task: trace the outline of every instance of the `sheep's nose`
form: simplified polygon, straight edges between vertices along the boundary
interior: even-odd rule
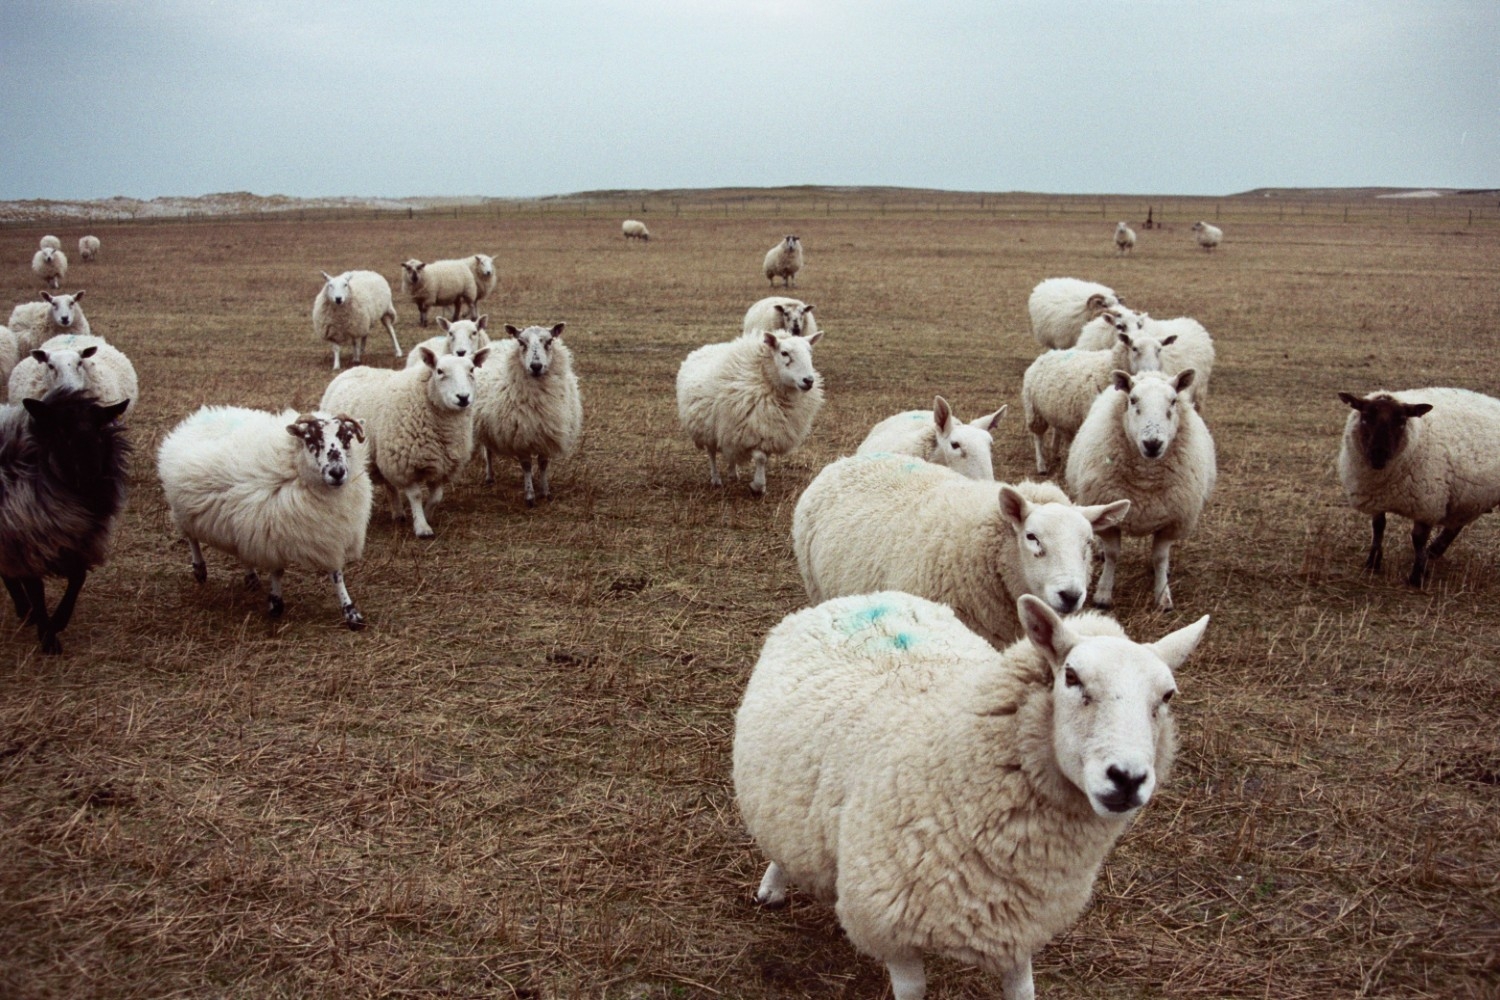
[[[814,379],[810,377],[802,379],[801,387],[804,392],[814,387]]]
[[[332,485],[339,485],[344,479],[347,473],[341,468],[335,467],[328,470],[328,477]]]
[[[470,402],[470,397],[467,395],[459,395],[456,400],[457,404],[459,408],[466,408]]]
[[[1057,593],[1056,600],[1059,611],[1065,614],[1075,611],[1081,602],[1082,593],[1076,589],[1069,589]]]
[[[467,352],[465,349],[460,349],[453,352],[456,356],[461,357],[466,356]]]
[[[1150,458],[1156,458],[1161,454],[1163,447],[1162,442],[1158,439],[1153,438],[1145,440],[1142,445],[1145,455]]]
[[[1099,796],[1100,802],[1112,812],[1125,812],[1141,804],[1139,789],[1149,776],[1144,772],[1138,775],[1131,774],[1111,764],[1106,771],[1106,775],[1114,785],[1114,790]]]
[[[543,367],[541,363],[537,362],[532,362],[530,365],[531,374],[538,376],[542,373]]]

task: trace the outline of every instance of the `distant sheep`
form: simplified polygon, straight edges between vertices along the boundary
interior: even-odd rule
[[[777,277],[782,278],[785,287],[791,287],[794,283],[794,278],[803,266],[804,259],[802,243],[797,235],[788,235],[767,253],[764,260],[764,272],[773,287]]]
[[[861,455],[882,453],[913,456],[951,469],[967,478],[983,481],[994,481],[992,431],[1007,412],[1007,406],[967,423],[960,422],[945,397],[937,395],[932,410],[914,410],[896,414],[877,423],[857,448],[856,453]]]
[[[13,402],[41,398],[60,385],[91,392],[102,403],[111,404],[120,400],[128,400],[127,414],[134,408],[139,397],[137,373],[126,355],[100,337],[89,335],[63,334],[49,339],[15,365],[8,380],[9,399]]]
[[[731,770],[736,800],[748,831],[770,862],[754,898],[769,907],[782,904],[791,883],[836,906],[838,920],[854,948],[886,964],[895,1000],[921,1000],[925,991],[924,953],[943,955],[999,976],[1005,1000],[1033,1000],[1032,955],[1069,927],[1087,907],[1101,862],[1170,775],[1178,741],[1170,703],[1177,689],[1174,674],[1202,641],[1207,616],[1150,644],[1133,642],[1113,619],[1090,613],[1062,619],[1035,597],[1021,597],[1014,609],[1027,637],[998,652],[957,620],[950,608],[906,593],[884,592],[842,598],[791,614],[769,633],[735,716]]]
[[[405,367],[412,367],[421,363],[420,349],[425,347],[436,355],[453,354],[463,357],[472,355],[491,342],[487,329],[487,316],[480,316],[474,320],[461,320],[450,323],[445,317],[438,317],[438,324],[445,331],[442,335],[430,338],[413,347],[406,357]]]
[[[1223,237],[1223,233],[1220,228],[1202,221],[1198,221],[1192,227],[1197,244],[1205,250],[1210,252],[1218,247]]]
[[[90,325],[80,304],[85,291],[81,290],[70,295],[41,293],[42,301],[21,303],[14,307],[7,324],[17,339],[20,353],[28,353],[52,336],[68,333],[86,335],[90,333]]]
[[[478,285],[473,268],[467,260],[441,260],[425,263],[417,259],[410,259],[402,264],[401,289],[419,309],[419,326],[428,327],[428,312],[434,306],[453,307],[452,320],[458,320],[466,309],[472,306],[478,300]]]
[[[679,368],[676,383],[679,422],[696,447],[708,452],[712,486],[723,486],[717,461],[720,453],[737,476],[739,466],[749,460],[755,467],[749,491],[758,496],[765,494],[768,456],[789,454],[804,442],[823,403],[822,378],[813,366],[812,348],[821,338],[821,333],[806,337],[768,331],[701,347],[689,354]]]
[[[1029,296],[1028,308],[1033,336],[1042,347],[1050,349],[1065,349],[1075,345],[1084,326],[1106,309],[1121,305],[1122,301],[1112,289],[1100,284],[1072,278],[1048,278],[1037,284]]]
[[[644,242],[649,242],[651,235],[645,223],[634,219],[627,219],[622,224],[622,233],[625,239],[629,240],[634,239]]]
[[[37,251],[32,258],[32,269],[39,279],[49,287],[55,289],[59,287],[68,270],[68,259],[60,249],[44,248]]]
[[[101,243],[98,237],[91,235],[87,235],[80,238],[78,244],[80,260],[89,262],[94,261],[97,257],[101,247]]]
[[[321,271],[325,282],[315,298],[312,308],[312,322],[315,335],[332,346],[333,357],[332,370],[340,370],[340,350],[342,346],[352,346],[353,364],[359,364],[368,338],[378,324],[384,326],[392,340],[395,357],[399,359],[401,355],[396,329],[397,314],[393,303],[390,285],[382,275],[370,270],[350,270],[335,276]]]
[[[40,238],[39,243],[39,249],[43,249],[62,250],[62,245],[61,241],[57,236],[48,234]]]
[[[1114,241],[1118,254],[1126,254],[1132,252],[1136,244],[1136,233],[1123,221],[1119,221],[1114,234]]]
[[[531,325],[522,330],[508,323],[504,329],[509,336],[494,347],[492,360],[476,373],[475,433],[476,447],[483,451],[487,484],[495,481],[494,463],[503,457],[518,461],[523,477],[523,497],[528,508],[535,505],[538,486],[543,499],[550,499],[549,470],[551,464],[569,458],[577,448],[582,434],[583,407],[571,352],[562,339],[565,323],[558,323],[549,328]],[[537,481],[533,483],[533,460],[537,470]]]
[[[1388,511],[1412,519],[1413,566],[1407,582],[1420,588],[1427,574],[1429,560],[1441,557],[1465,526],[1500,505],[1500,399],[1458,388],[1424,388],[1393,392],[1377,392],[1361,397],[1341,392],[1338,397],[1353,409],[1346,421],[1337,462],[1339,477],[1354,509],[1371,516],[1372,541],[1364,568],[1377,572],[1382,566],[1384,528]],[[1442,530],[1428,545],[1433,526]]]
[[[467,258],[475,280],[475,297],[468,310],[471,320],[479,316],[479,304],[492,293],[499,282],[492,255],[475,254]]]
[[[813,314],[815,307],[798,299],[781,296],[771,296],[755,302],[747,311],[742,325],[743,333],[749,334],[761,331],[783,330],[798,336],[812,336],[818,332],[817,322]]]

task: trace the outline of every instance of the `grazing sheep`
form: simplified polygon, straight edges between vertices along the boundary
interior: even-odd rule
[[[386,279],[375,271],[351,270],[335,276],[320,271],[325,281],[312,305],[312,322],[315,336],[331,344],[333,353],[332,371],[340,370],[340,346],[352,345],[353,363],[359,365],[368,338],[378,324],[383,325],[391,337],[396,359],[402,357],[396,332],[397,313],[393,304],[391,289]]]
[[[536,505],[532,468],[535,460],[541,497],[550,500],[549,465],[568,458],[576,449],[582,433],[583,406],[570,350],[561,338],[566,324],[558,323],[551,327],[529,326],[523,330],[507,323],[504,328],[509,336],[494,348],[495,358],[476,373],[475,433],[477,446],[484,454],[486,483],[494,483],[494,461],[505,456],[517,460],[523,475],[523,497],[528,508]]]
[[[115,519],[124,505],[128,479],[128,445],[123,425],[116,420],[129,403],[128,399],[101,406],[89,392],[62,386],[41,399],[0,406],[0,574],[22,623],[35,625],[42,651],[49,655],[63,652],[58,636],[67,626],[88,571],[106,560]],[[46,608],[44,582],[49,575],[67,578],[65,593],[49,616]]]
[[[364,628],[364,618],[346,591],[343,568],[362,555],[372,503],[372,487],[366,467],[363,429],[356,419],[319,412],[301,414],[289,409],[279,414],[237,407],[205,406],[179,424],[164,440],[158,452],[158,471],[174,523],[188,541],[193,577],[201,585],[208,575],[201,545],[205,543],[236,558],[244,566],[246,586],[259,586],[259,572],[270,572],[268,614],[274,618],[283,615],[282,578],[287,566],[298,565],[331,575],[346,625],[353,630]]]
[[[622,235],[627,240],[635,239],[645,242],[650,242],[650,233],[644,222],[632,219],[627,219],[622,224]]]
[[[795,235],[788,235],[766,254],[764,261],[764,273],[773,287],[777,277],[783,278],[785,287],[792,287],[796,275],[802,267],[804,260],[803,249],[800,239]]]
[[[491,349],[483,348],[471,357],[437,355],[425,347],[419,350],[421,364],[397,371],[364,367],[351,369],[335,377],[324,392],[320,406],[324,412],[348,414],[363,425],[369,444],[370,464],[385,486],[394,520],[403,519],[402,494],[410,506],[414,533],[419,539],[436,537],[427,520],[424,505],[435,507],[442,499],[445,485],[467,462],[472,454],[473,430],[474,370],[483,365]]]
[[[1381,569],[1387,512],[1411,518],[1414,561],[1408,582],[1420,588],[1426,576],[1429,560],[1441,557],[1465,526],[1500,505],[1500,400],[1464,389],[1432,387],[1393,392],[1375,392],[1363,397],[1341,392],[1338,397],[1353,409],[1346,421],[1337,462],[1339,477],[1355,509],[1372,517],[1372,541],[1364,568],[1372,572]],[[1427,545],[1433,526],[1442,528],[1436,539]]]
[[[68,259],[60,249],[45,248],[37,251],[33,256],[32,269],[39,279],[50,288],[57,289],[68,271]]]
[[[1190,369],[1171,376],[1156,371],[1134,375],[1116,370],[1113,389],[1100,394],[1075,438],[1065,471],[1068,486],[1079,503],[1098,502],[1107,497],[1127,497],[1131,502],[1128,516],[1101,534],[1103,566],[1095,591],[1095,605],[1110,607],[1121,533],[1152,537],[1153,591],[1157,609],[1165,611],[1174,608],[1168,578],[1172,543],[1190,537],[1216,482],[1216,464],[1214,440],[1186,394],[1196,374]]]
[[[1192,227],[1197,244],[1206,251],[1211,252],[1222,242],[1223,233],[1220,228],[1202,221],[1198,221]]]
[[[469,308],[469,318],[474,319],[478,317],[478,304],[492,293],[499,282],[492,255],[475,254],[467,259],[475,279],[475,297]]]
[[[877,423],[857,448],[856,455],[881,453],[914,456],[951,469],[968,478],[983,481],[994,481],[991,432],[1008,410],[1006,406],[966,424],[959,421],[945,398],[938,394],[930,411],[916,410],[896,414]]]
[[[1106,309],[1124,304],[1114,291],[1106,286],[1073,278],[1048,278],[1037,284],[1029,296],[1028,308],[1033,336],[1042,347],[1050,349],[1065,349],[1075,345],[1084,326]]]
[[[99,238],[92,235],[87,235],[80,238],[78,244],[80,260],[91,262],[97,258],[101,245]]]
[[[41,398],[59,385],[88,390],[99,400],[109,404],[122,399],[129,401],[126,413],[135,407],[139,394],[137,374],[128,357],[101,337],[90,335],[62,334],[49,339],[14,366],[7,383],[10,401],[15,402],[29,398]]]
[[[856,455],[830,463],[807,486],[795,507],[792,526],[793,546],[809,599],[814,604],[833,597],[888,589],[901,590],[951,605],[965,624],[999,644],[1016,638],[1015,598],[1030,593],[1065,615],[1082,607],[1087,594],[1094,535],[1119,523],[1131,507],[1125,500],[1089,507],[1075,506],[1059,488],[1049,483],[998,484],[971,480],[949,469],[904,456]]]
[[[461,357],[471,355],[491,342],[487,330],[487,317],[482,315],[474,320],[461,320],[450,323],[445,317],[438,317],[438,324],[445,331],[442,335],[430,338],[413,347],[407,356],[405,367],[412,367],[420,363],[420,348],[425,347],[437,355],[454,354]]]
[[[921,1000],[925,991],[924,954],[940,954],[1000,976],[1005,1000],[1034,997],[1031,957],[1083,913],[1104,858],[1169,776],[1176,749],[1173,672],[1187,660],[1207,630],[1207,616],[1150,644],[1131,641],[1115,621],[1090,612],[1062,620],[1040,600],[1023,595],[1015,607],[1026,637],[998,652],[962,625],[949,608],[906,593],[886,592],[840,598],[790,615],[769,633],[735,717],[733,779],[740,815],[769,864],[755,896],[763,905],[781,905],[792,882],[832,904],[854,948],[886,964],[895,1000]]]
[[[85,291],[81,290],[70,295],[41,293],[42,301],[21,303],[14,307],[6,325],[15,333],[21,353],[27,353],[54,335],[69,333],[87,335],[92,331],[80,303]]]
[[[39,249],[43,249],[62,250],[62,245],[61,241],[57,236],[48,234],[40,238],[39,243]]]
[[[741,336],[738,340],[702,346],[688,355],[677,372],[676,389],[680,424],[696,446],[708,452],[712,486],[723,486],[718,466],[719,453],[738,477],[738,467],[749,459],[755,467],[749,489],[756,496],[765,494],[767,456],[788,454],[803,444],[823,403],[822,378],[813,366],[812,349],[823,334],[804,337],[765,331],[756,336]]]
[[[1161,370],[1163,342],[1155,337],[1116,330],[1114,347],[1109,349],[1089,351],[1069,349],[1043,352],[1027,369],[1023,376],[1022,393],[1026,425],[1033,437],[1037,474],[1045,475],[1071,441],[1088,414],[1095,397],[1111,384],[1113,370],[1120,369],[1132,372]],[[1049,427],[1051,431],[1050,449],[1043,446]]]
[[[743,334],[749,334],[769,330],[783,330],[798,336],[811,336],[819,332],[813,312],[815,307],[794,298],[771,296],[758,301],[748,309],[743,322]]]
[[[474,305],[478,297],[478,284],[474,271],[467,260],[441,260],[425,263],[417,259],[410,259],[402,264],[401,289],[419,308],[419,326],[428,326],[428,312],[434,306],[453,306],[452,320],[458,320],[465,309]]]
[[[1132,252],[1136,244],[1136,233],[1123,221],[1119,221],[1114,234],[1114,241],[1118,254],[1126,254]]]

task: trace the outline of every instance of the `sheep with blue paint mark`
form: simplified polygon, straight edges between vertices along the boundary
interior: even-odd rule
[[[938,394],[931,410],[906,411],[887,418],[875,424],[855,451],[860,455],[882,453],[913,456],[952,469],[968,478],[983,481],[994,481],[992,431],[1008,410],[1007,406],[967,423],[961,422],[946,399]]]

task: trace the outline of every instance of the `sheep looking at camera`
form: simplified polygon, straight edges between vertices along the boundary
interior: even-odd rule
[[[50,288],[57,289],[68,271],[68,259],[60,249],[45,248],[37,250],[32,259],[32,269],[39,279]]]
[[[101,242],[97,236],[85,235],[79,239],[78,247],[80,259],[84,261],[94,261],[97,257],[101,247]]]
[[[392,339],[394,355],[398,360],[401,356],[396,330],[397,314],[393,303],[390,285],[382,275],[369,270],[350,270],[335,276],[321,272],[325,282],[315,298],[312,308],[312,322],[315,335],[332,346],[333,357],[332,370],[340,370],[340,347],[352,345],[353,363],[360,364],[367,340],[378,324],[384,327]]]
[[[60,385],[88,391],[105,404],[127,399],[126,415],[133,410],[139,397],[137,373],[126,355],[100,337],[89,335],[63,334],[49,339],[14,366],[7,383],[10,401],[15,402],[29,398],[41,398]]]
[[[857,448],[855,454],[864,455],[882,453],[913,456],[951,469],[967,478],[983,481],[994,481],[992,431],[1008,410],[1008,406],[967,423],[960,422],[946,399],[938,394],[931,410],[914,410],[896,414],[877,423]]]
[[[70,295],[42,293],[42,301],[20,303],[12,309],[7,325],[16,337],[21,354],[28,353],[53,336],[70,333],[87,335],[92,331],[80,303],[85,293],[81,290]]]
[[[743,333],[748,335],[762,331],[776,331],[783,330],[797,336],[811,336],[819,332],[814,314],[814,306],[797,299],[781,296],[771,296],[755,302],[747,311],[742,325]]]
[[[765,255],[763,267],[765,275],[773,287],[776,279],[782,277],[785,287],[791,287],[794,283],[794,278],[803,266],[804,258],[802,243],[797,235],[788,235]]]
[[[1132,252],[1136,244],[1136,233],[1123,221],[1119,221],[1114,234],[1114,243],[1119,254],[1126,254]]]

